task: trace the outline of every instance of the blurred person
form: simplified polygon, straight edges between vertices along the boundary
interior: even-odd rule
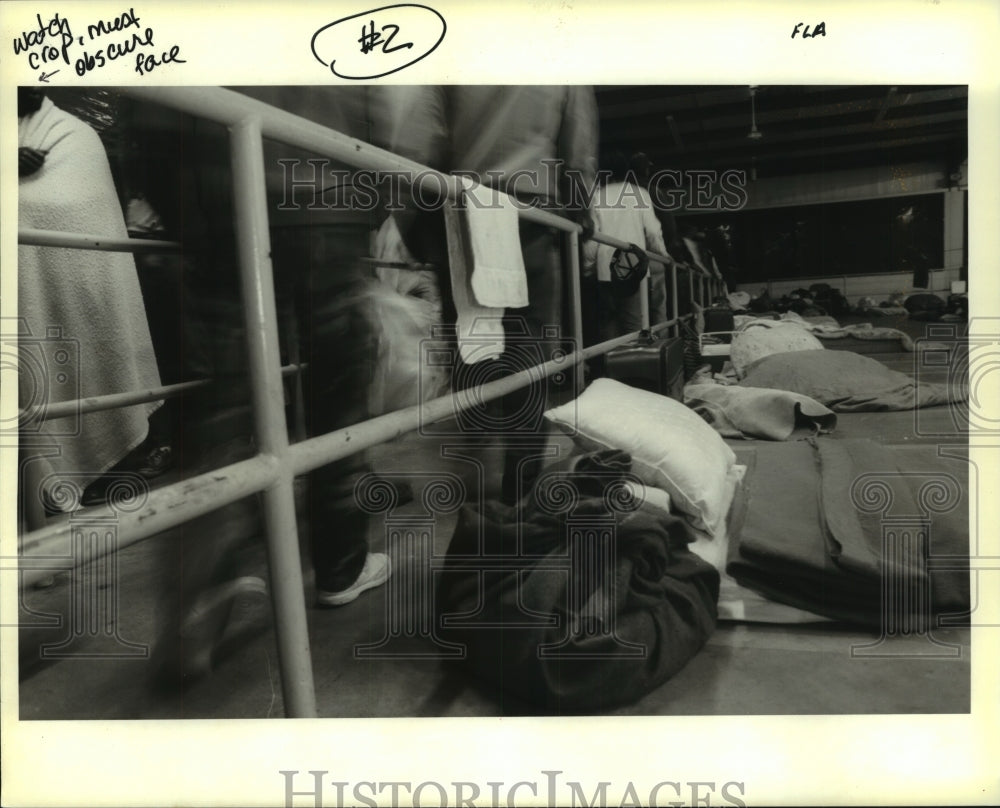
[[[271,247],[282,357],[307,365],[302,378],[308,437],[317,436],[369,419],[369,390],[378,353],[376,319],[366,290],[372,274],[364,262],[374,221],[371,213],[344,206],[321,204],[330,167],[325,161],[316,187],[300,182],[286,200],[287,182],[313,175],[307,160],[317,156],[273,141],[265,141],[265,168]],[[206,210],[196,221],[210,224],[194,236],[211,254],[199,256],[213,271],[192,273],[188,309],[193,316],[189,365],[199,368],[194,375],[215,380],[189,403],[185,421],[190,423],[184,445],[195,471],[234,462],[253,455],[253,429],[233,227],[232,186],[226,141],[194,122],[189,152],[199,156],[190,168],[197,180],[176,190],[186,203],[167,205],[193,219],[192,211]],[[165,549],[176,572],[165,593],[165,623],[158,654],[163,684],[187,684],[211,672],[215,653],[235,638],[226,633],[229,615],[237,598],[267,591],[257,570],[262,569],[259,504],[257,496],[216,511],[181,527],[179,544]],[[345,606],[388,580],[392,567],[387,553],[369,551],[369,515],[356,506],[353,486],[372,469],[366,451],[360,451],[311,471],[300,511],[302,536],[307,539],[314,575],[313,602],[320,607]],[[363,87],[242,87],[242,94],[362,139],[368,133],[367,92]],[[281,159],[296,163],[290,177]]]
[[[580,86],[383,86],[372,89],[373,142],[393,152],[440,172],[473,174],[482,182],[524,202],[570,215],[592,233],[589,200],[596,174],[597,108],[592,88]],[[452,378],[455,390],[472,385],[474,379],[496,378],[497,374],[522,369],[510,345],[519,338],[539,342],[545,327],[563,323],[563,297],[561,232],[520,218],[519,233],[526,274],[529,302],[525,308],[507,308],[503,318],[506,350],[494,363],[496,372],[456,360]],[[485,406],[493,422],[539,423],[537,429],[509,433],[498,439],[504,455],[500,497],[512,505],[537,477],[543,463],[537,453],[546,436],[540,416],[546,405],[547,380],[541,380]],[[421,191],[419,205],[412,200],[393,213],[407,249],[419,261],[438,267],[446,322],[455,323],[456,313],[452,297],[446,234],[439,203]]]
[[[628,161],[622,152],[613,152],[609,157],[610,180],[595,197],[593,208],[596,230],[649,251],[669,257],[659,221],[654,210],[652,199],[646,188],[649,180],[651,164],[645,154],[637,153]],[[601,338],[608,339],[642,329],[642,289],[624,297],[614,291],[611,280],[611,265],[615,251],[614,247],[590,241],[585,246],[585,263],[596,262],[599,296]],[[649,260],[648,277],[649,323],[653,325],[667,320],[665,268],[659,261]]]
[[[23,408],[42,408],[60,401],[156,388],[160,380],[135,263],[130,253],[19,245],[18,252],[18,315],[21,321],[22,371],[18,405]],[[105,150],[97,133],[85,123],[57,106],[39,90],[18,87],[19,192],[18,199],[19,228],[48,230],[117,238],[128,235]],[[41,493],[47,510],[72,510],[81,502],[52,494],[61,478],[84,490],[143,444],[149,431],[149,417],[163,402],[152,402],[82,415],[40,422],[39,429],[21,433],[24,455],[40,454],[36,476],[44,481]],[[64,342],[72,354],[68,364],[43,360],[44,343]],[[31,379],[31,368],[43,365],[46,379]]]
[[[327,188],[341,181],[326,160],[324,177],[333,178],[315,192],[307,187],[296,204],[287,205],[289,176],[279,160],[298,160],[291,178],[312,174],[305,160],[315,156],[278,142],[265,143],[273,263],[279,297],[292,305],[300,360],[307,365],[303,381],[308,436],[317,436],[356,424],[376,415],[369,403],[379,348],[379,328],[372,298],[368,293],[374,274],[365,262],[378,211],[351,203],[350,181],[342,188]],[[369,515],[357,506],[354,496],[355,483],[372,469],[367,449],[315,469],[310,475],[304,515],[315,576],[315,605],[323,607],[345,606],[364,592],[384,584],[392,573],[388,554],[368,551]],[[242,93],[361,140],[369,139],[368,91],[362,87],[243,87]]]

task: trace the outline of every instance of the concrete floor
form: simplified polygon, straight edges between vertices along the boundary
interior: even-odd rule
[[[244,595],[237,603],[212,675],[181,693],[166,694],[150,686],[152,668],[145,652],[155,641],[156,593],[163,584],[153,541],[144,541],[118,552],[115,571],[95,566],[57,576],[54,586],[22,593],[20,717],[25,719],[249,718],[282,717],[284,708],[270,604],[264,595]],[[852,656],[852,647],[874,643],[876,634],[837,624],[792,625],[721,623],[705,648],[674,678],[636,703],[612,712],[621,715],[740,715],[890,713],[962,713],[970,711],[970,632],[966,627],[934,630],[935,645],[925,637],[894,638],[881,649],[887,656]],[[435,651],[429,642],[400,638],[367,657],[364,650],[387,636],[386,589],[379,589],[340,609],[307,611],[319,715],[325,717],[495,716],[531,713],[529,706],[484,691],[449,659],[423,657]],[[938,440],[917,434],[913,412],[840,415],[836,437],[867,437],[893,444]],[[463,464],[439,459],[440,441],[412,434],[376,452],[376,468],[402,472],[427,470],[429,462],[467,477]],[[117,598],[117,607],[109,610],[114,623],[89,634],[68,624],[72,600],[97,580],[112,582],[98,591]],[[384,521],[373,521],[370,538],[373,550],[388,549],[398,576],[417,560],[394,542],[386,548]],[[433,533],[434,554],[444,554],[454,526],[454,515],[439,518]],[[893,368],[913,372],[913,354],[876,354]],[[944,429],[952,421],[948,406],[921,412]],[[250,562],[266,578],[262,552]],[[561,437],[552,443],[563,453],[571,446]],[[307,571],[307,603],[313,603],[310,576]]]

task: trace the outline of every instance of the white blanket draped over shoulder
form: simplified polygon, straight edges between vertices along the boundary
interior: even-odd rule
[[[18,329],[20,336],[19,406],[36,412],[57,401],[158,387],[160,381],[135,264],[131,254],[20,245],[18,252]],[[128,237],[104,147],[94,129],[45,99],[40,110],[19,120],[18,145],[46,152],[45,162],[35,174],[20,178],[18,202],[19,227],[79,233],[118,238]],[[26,455],[44,456],[34,462],[46,464],[39,475],[49,493],[61,479],[82,489],[144,441],[148,431],[148,416],[163,402],[154,402],[81,416],[31,422],[21,433]],[[67,356],[46,348],[58,343],[70,351],[68,366],[57,363]]]

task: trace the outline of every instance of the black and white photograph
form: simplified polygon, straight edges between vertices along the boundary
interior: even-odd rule
[[[22,736],[13,804],[514,805],[992,804],[999,784],[980,758],[996,739],[996,683],[998,555],[991,525],[995,464],[997,150],[975,128],[997,137],[998,80],[970,70],[867,69],[780,66],[670,69],[609,30],[608,71],[549,68],[507,70],[503,41],[476,44],[488,58],[467,73],[449,47],[492,19],[446,5],[364,6],[299,3],[284,21],[255,3],[234,28],[289,30],[301,59],[273,78],[228,34],[233,63],[197,69],[208,33],[184,40],[192,7],[10,4],[1,22],[15,68],[3,71],[3,692],[5,757]],[[108,731],[129,780],[166,779],[148,791],[88,786],[82,796],[24,774]],[[779,2],[781,48],[820,52],[842,29]],[[668,44],[670,10],[627,5],[600,18],[655,19]],[[934,773],[929,762],[950,742],[962,764]],[[921,6],[916,36],[926,38],[937,4]],[[973,2],[958,28],[992,18]],[[596,16],[587,14],[581,44],[597,42]],[[868,766],[852,791],[837,780]],[[558,27],[567,11],[542,5]]]

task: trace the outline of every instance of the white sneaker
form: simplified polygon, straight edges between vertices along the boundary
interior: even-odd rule
[[[317,588],[316,599],[317,604],[321,606],[337,606],[344,605],[353,601],[365,591],[382,585],[388,580],[391,574],[391,562],[389,556],[383,553],[368,553],[362,570],[358,578],[351,586],[344,590],[335,592],[328,592]]]

